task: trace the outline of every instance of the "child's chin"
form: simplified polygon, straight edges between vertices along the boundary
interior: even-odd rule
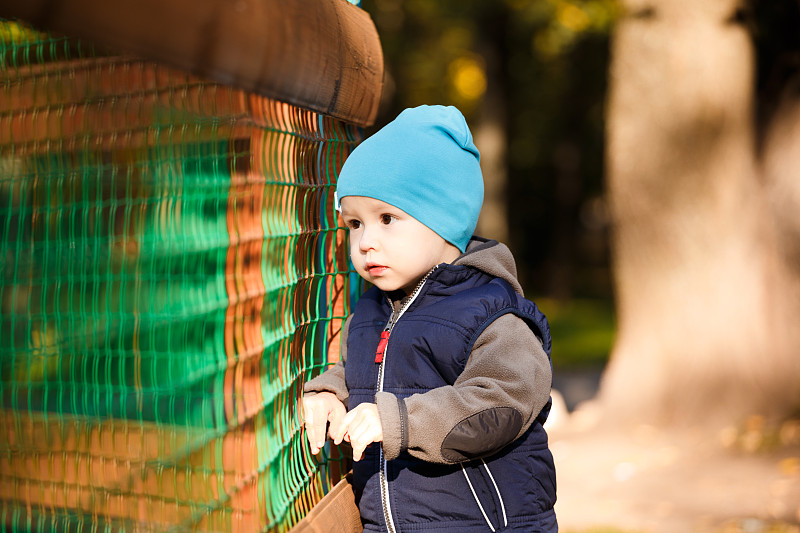
[[[372,284],[376,286],[380,289],[386,292],[390,292],[398,288],[393,284],[384,282],[380,279],[376,279],[371,281]]]
[[[375,279],[369,280],[372,284],[376,286],[380,289],[385,292],[392,292],[401,289],[398,283],[393,283],[387,280],[383,280],[379,278]]]

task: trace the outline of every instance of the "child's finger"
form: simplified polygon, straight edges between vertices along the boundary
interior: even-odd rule
[[[345,437],[353,420],[356,415],[356,411],[350,411],[340,418],[335,425],[331,424],[329,434],[336,445],[340,444]],[[350,440],[348,436],[347,440]]]
[[[365,449],[368,444],[359,439],[355,439],[350,442],[354,445],[352,446],[353,452],[353,460],[358,461],[363,458]]]
[[[352,457],[355,462],[362,460],[364,458],[364,454],[363,451],[360,453],[353,451],[353,455]]]
[[[312,453],[316,455],[324,445],[327,422],[326,417],[323,415],[324,409],[315,402],[311,401],[303,401],[303,412],[307,438],[311,448]]]
[[[353,456],[354,460],[358,460],[362,458],[367,447],[374,442],[377,442],[377,434],[375,429],[366,424],[362,424],[355,428],[351,428],[349,434],[350,440],[353,450]]]
[[[312,448],[312,453],[317,453],[314,449],[316,444],[318,441],[316,428],[314,422],[314,414],[312,409],[308,406],[306,402],[303,402],[302,410],[303,416],[303,420],[306,432],[306,436]]]
[[[328,415],[327,421],[329,422],[328,434],[335,443],[340,444],[336,440],[336,435],[342,432],[343,424],[343,420],[346,416],[346,412],[343,405],[341,409],[333,409]]]
[[[324,425],[307,422],[306,425],[306,431],[308,440],[313,454],[317,454],[324,444]]]

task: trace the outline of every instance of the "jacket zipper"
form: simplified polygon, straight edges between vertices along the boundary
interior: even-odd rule
[[[423,285],[430,275],[437,267],[435,266],[422,278],[411,294],[401,305],[399,310],[393,311],[387,324],[382,332],[378,346],[376,350],[375,363],[379,365],[376,392],[382,392],[383,388],[385,359],[389,338],[395,325],[400,318],[417,297]],[[380,462],[379,479],[380,493],[385,523],[389,533],[395,533],[396,531],[394,524],[389,497],[389,493],[387,467],[382,447],[379,452]],[[391,300],[387,297],[390,307],[392,306]]]

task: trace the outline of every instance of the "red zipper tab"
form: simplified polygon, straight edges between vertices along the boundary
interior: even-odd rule
[[[389,337],[391,332],[387,329],[382,332],[375,356],[375,363],[379,364],[382,363],[384,356]]]

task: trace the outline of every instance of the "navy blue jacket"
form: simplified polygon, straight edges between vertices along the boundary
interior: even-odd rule
[[[521,417],[513,410],[496,409],[491,414],[500,427],[509,427],[505,433],[483,431],[483,418],[477,416],[457,423],[442,445],[442,453],[452,464],[425,463],[403,450],[395,460],[385,461],[379,445],[368,446],[364,459],[354,464],[354,488],[366,531],[387,531],[386,521],[389,516],[395,531],[455,531],[468,533],[489,531],[489,523],[497,531],[558,531],[553,507],[556,496],[555,468],[543,426],[550,408],[549,401],[523,435],[508,444],[508,432],[515,436],[523,427]],[[523,319],[541,341],[549,357],[551,340],[546,319],[534,304],[517,294],[508,282],[467,266],[440,265],[428,278],[392,330],[383,365],[382,386],[379,382],[380,364],[375,364],[375,354],[382,332],[392,316],[392,306],[382,291],[372,288],[363,295],[355,308],[349,328],[345,374],[350,410],[363,402],[374,402],[377,390],[393,393],[402,407],[403,398],[453,384],[463,370],[476,339],[498,317],[511,313]],[[382,483],[388,491],[388,497],[381,495]]]

